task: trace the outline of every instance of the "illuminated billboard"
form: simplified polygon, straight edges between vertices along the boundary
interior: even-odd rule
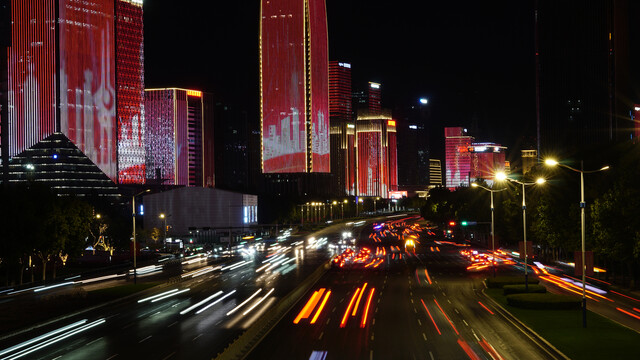
[[[68,0],[59,0],[59,42],[60,130],[113,181],[117,181],[116,116],[114,21],[114,0],[83,2]]]
[[[12,0],[11,9],[12,30],[11,34],[12,46],[7,49],[8,63],[8,114],[9,128],[2,131],[8,131],[8,149],[9,157],[13,157],[52,134],[56,127],[56,33],[54,25],[56,18],[55,1],[51,0],[38,1],[36,5],[20,0]]]
[[[261,47],[261,89],[262,165],[264,173],[307,172],[307,150],[305,72],[305,0],[263,0],[261,8],[261,27],[260,31]]]
[[[117,74],[116,110],[118,125],[118,183],[135,183],[140,184],[145,182],[144,115],[144,70],[143,47],[143,14],[142,3],[129,0],[116,0],[116,22]]]
[[[311,172],[330,172],[329,111],[329,74],[327,28],[327,20],[325,4],[325,0],[308,0],[309,40],[311,63],[310,76],[311,90],[311,113],[312,135],[311,151],[312,155]]]

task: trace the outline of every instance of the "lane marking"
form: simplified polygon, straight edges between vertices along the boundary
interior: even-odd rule
[[[324,332],[321,332],[320,336],[318,338],[319,340],[322,339]]]
[[[425,333],[422,333],[424,340],[427,341],[427,337],[426,337]]]
[[[88,346],[100,340],[101,339],[103,338],[101,337],[99,338],[98,338],[86,344],[85,346]]]
[[[327,326],[329,324],[330,320],[331,319],[327,319],[326,324]]]
[[[373,350],[370,350],[370,358],[368,359],[372,360],[373,358]]]
[[[429,353],[431,360],[435,360],[435,359],[431,351],[429,351]]]
[[[106,360],[110,360],[118,356],[118,354],[116,354],[112,356],[106,359]]]
[[[468,327],[469,326],[467,322],[463,319],[464,320],[462,320],[464,324]]]
[[[459,310],[458,312],[457,308],[454,308],[454,311],[458,314],[459,314]]]
[[[151,335],[139,341],[139,343],[141,343],[147,340],[152,337]]]
[[[203,335],[202,333],[198,335],[191,340],[194,341],[196,340]]]
[[[175,352],[173,352],[171,353],[162,359],[162,360],[166,360],[170,358],[174,355],[175,355]]]
[[[168,328],[178,323],[176,320],[175,322],[174,322],[171,324],[166,327]]]
[[[421,319],[417,319],[418,322],[421,327],[422,325],[422,324],[420,320]]]

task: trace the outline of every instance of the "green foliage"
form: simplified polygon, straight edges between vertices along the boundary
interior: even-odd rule
[[[523,293],[547,293],[546,287],[541,285],[531,284],[528,285],[528,291],[524,284],[517,285],[504,285],[503,287],[504,295],[507,295]]]
[[[580,309],[581,305],[581,300],[579,297],[562,295],[547,293],[523,293],[521,294],[514,294],[506,296],[507,303],[512,306],[522,308],[529,309],[552,310],[561,310]]]

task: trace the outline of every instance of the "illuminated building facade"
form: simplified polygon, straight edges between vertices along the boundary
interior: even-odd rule
[[[633,138],[636,143],[639,141],[640,137],[640,105],[636,104],[632,113],[633,127]]]
[[[392,118],[389,112],[359,111],[355,129],[357,172],[357,196],[371,196],[387,198],[390,191],[398,191],[396,122]]]
[[[446,187],[453,190],[458,187],[462,187],[469,186],[471,173],[471,154],[468,150],[473,141],[473,137],[467,135],[466,129],[459,127],[445,127],[445,177]]]
[[[381,84],[374,82],[368,82],[367,86],[365,90],[356,91],[352,93],[352,99],[354,112],[364,109],[375,112],[382,112],[381,95]]]
[[[115,21],[116,37],[116,110],[118,126],[118,145],[117,149],[118,163],[118,182],[125,184],[141,184],[145,182],[144,114],[144,72],[143,15],[142,0],[116,0],[116,17]]]
[[[442,182],[442,167],[440,159],[429,159],[429,185],[432,187],[442,187],[443,183]]]
[[[537,162],[537,150],[521,150],[522,166],[522,173],[525,174],[531,170],[535,165]]]
[[[339,196],[344,195],[355,195],[355,124],[353,120],[352,99],[351,64],[332,60],[329,64],[329,99],[331,154],[332,194]]]
[[[471,166],[470,175],[472,183],[481,179],[486,181],[487,183],[492,184],[496,171],[503,171],[505,167],[505,153],[506,147],[504,147],[494,143],[474,143],[467,148],[471,156]]]
[[[11,45],[8,49],[8,113],[3,128],[6,153],[10,160],[54,134],[64,136],[113,182],[144,182],[144,157],[141,132],[143,120],[142,97],[143,78],[142,61],[142,0],[99,0],[88,2],[69,0],[42,0],[30,2],[11,0]],[[119,154],[123,163],[117,163]],[[123,142],[118,145],[119,136]]]
[[[330,169],[328,48],[326,6],[324,0],[262,0],[260,22],[260,73],[261,99],[262,173],[329,173]]]
[[[145,136],[146,170],[147,182],[168,185],[196,186],[215,187],[214,168],[214,150],[213,121],[214,105],[212,95],[199,91],[174,88],[164,89],[145,89]]]

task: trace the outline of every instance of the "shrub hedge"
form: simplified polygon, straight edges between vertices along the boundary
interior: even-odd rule
[[[499,276],[494,278],[492,277],[486,279],[487,287],[492,288],[503,288],[504,285],[513,285],[524,284],[525,282],[524,276]],[[529,278],[528,281],[529,285],[534,284],[538,284],[540,280],[533,278]]]
[[[573,296],[560,295],[549,293],[523,293],[521,294],[514,294],[506,296],[507,302],[511,306],[528,309],[560,310],[580,309],[581,305],[581,299]]]

